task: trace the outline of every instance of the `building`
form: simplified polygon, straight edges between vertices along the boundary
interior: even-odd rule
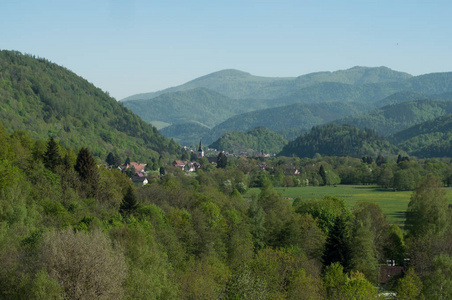
[[[204,152],[202,146],[202,140],[201,138],[199,145],[197,158],[199,159],[203,157],[204,157]]]

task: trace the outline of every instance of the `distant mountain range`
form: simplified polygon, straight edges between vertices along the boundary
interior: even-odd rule
[[[101,158],[112,152],[123,158],[128,156],[136,160],[147,161],[168,155],[175,157],[182,155],[182,149],[178,143],[196,145],[202,137],[204,144],[229,152],[265,152],[286,155],[310,156],[316,153],[323,155],[374,155],[382,152],[393,155],[401,151],[408,154],[423,157],[452,156],[452,73],[433,73],[415,77],[383,67],[375,68],[357,67],[342,71],[313,73],[294,78],[259,77],[235,70],[220,71],[194,80],[184,85],[155,93],[136,95],[121,103],[70,71],[46,60],[12,51],[0,51],[0,121],[7,132],[24,129],[33,137],[43,140],[53,137],[66,146],[77,149],[82,146],[88,147],[93,154]],[[161,132],[138,117],[134,111],[147,121],[160,126]]]
[[[156,92],[136,95],[123,99],[123,104],[142,117],[146,122],[171,125],[161,130],[164,135],[184,144],[195,144],[202,137],[207,144],[212,143],[226,133],[232,131],[248,131],[256,127],[263,126],[281,134],[288,140],[292,140],[302,133],[308,132],[312,127],[332,122],[339,124],[350,124],[359,128],[371,128],[386,136],[421,122],[449,113],[447,101],[452,100],[452,73],[435,73],[418,76],[413,76],[384,67],[355,67],[350,69],[331,72],[318,72],[297,77],[277,78],[256,76],[236,70],[225,70],[206,75],[179,86]],[[187,133],[187,128],[194,130]]]

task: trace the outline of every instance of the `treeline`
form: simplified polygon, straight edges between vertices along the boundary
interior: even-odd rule
[[[342,199],[331,197],[309,201],[296,198],[292,205],[275,192],[268,178],[262,177],[261,194],[249,200],[241,198],[253,170],[245,171],[258,160],[229,160],[224,168],[207,167],[198,171],[197,176],[188,176],[178,169],[167,168],[167,175],[155,178],[145,187],[135,187],[123,173],[98,166],[89,150],[82,147],[76,151],[63,147],[56,140],[41,141],[31,139],[26,133],[18,131],[10,135],[0,130],[0,283],[0,297],[4,299],[87,299],[301,299],[369,299],[375,297],[379,265],[390,259],[411,268],[402,279],[395,278],[390,286],[408,299],[414,299],[422,293],[429,299],[450,298],[452,293],[448,287],[452,266],[450,243],[452,237],[450,213],[441,180],[433,176],[421,178],[410,202],[407,214],[406,235],[397,226],[388,224],[378,205],[363,202],[350,211]],[[365,157],[360,164],[367,166],[374,163]],[[400,157],[399,164],[412,163],[405,157]]]
[[[319,155],[313,158],[281,157],[275,157],[268,159],[262,157],[248,158],[228,158],[227,167],[237,170],[246,174],[243,182],[248,187],[263,187],[267,181],[276,187],[314,186],[344,184],[365,185],[377,185],[383,188],[399,190],[414,190],[418,181],[425,176],[432,175],[440,179],[446,187],[452,186],[452,161],[448,158],[418,159],[402,155],[396,156],[364,156],[360,158],[327,156],[323,157]]]
[[[216,141],[208,147],[211,148],[232,153],[259,153],[262,151],[265,153],[279,153],[287,142],[282,136],[264,127],[257,127],[246,132],[235,131],[224,134]]]
[[[313,157],[317,154],[329,156],[351,156],[358,157],[371,155],[375,156],[381,153],[393,154],[398,152],[397,148],[380,136],[375,131],[368,129],[362,130],[349,125],[344,125],[328,124],[328,125],[313,127],[309,133],[302,135],[295,140],[287,144],[279,154],[283,156]]]

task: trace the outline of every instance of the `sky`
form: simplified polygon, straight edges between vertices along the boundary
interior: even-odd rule
[[[448,0],[410,1],[387,0],[333,1],[326,0],[270,1],[250,1],[244,0],[210,1],[160,1],[80,0],[76,1],[58,0],[0,0],[0,49],[14,50],[45,58],[76,73],[119,100],[138,93],[151,92],[182,84],[198,77],[224,69],[238,69],[258,76],[279,77],[293,77],[319,71],[336,71],[358,66],[378,67],[382,66],[416,75],[437,72],[452,72],[452,2]]]

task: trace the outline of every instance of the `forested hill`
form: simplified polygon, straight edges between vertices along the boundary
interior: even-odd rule
[[[289,135],[285,136],[286,139],[295,138],[300,132],[309,130],[314,126],[320,125],[334,120],[339,117],[341,117],[363,113],[368,108],[365,104],[360,103],[322,102],[324,103],[311,103],[307,104],[301,103],[280,107],[255,111],[246,113],[232,117],[215,127],[210,131],[208,136],[204,136],[202,140],[213,141],[217,139],[223,134],[230,131],[246,131],[256,127],[263,126],[268,128],[273,131],[285,133],[288,129],[295,128],[299,129],[296,136]]]
[[[168,126],[160,130],[162,135],[173,138],[174,140],[182,145],[195,145],[199,143],[200,138],[208,134],[210,130],[207,126],[195,121],[191,121],[189,122],[176,124]]]
[[[214,148],[220,151],[224,151],[234,153],[248,153],[250,154],[262,151],[266,153],[278,153],[287,142],[282,136],[272,131],[265,127],[257,127],[246,132],[236,131],[226,133],[208,147]]]
[[[345,70],[340,70],[332,72],[317,72],[304,75],[297,77],[264,77],[252,75],[248,73],[236,70],[224,70],[216,72],[197,78],[182,85],[156,92],[139,94],[128,97],[122,100],[123,101],[154,98],[162,94],[188,90],[202,87],[212,90],[234,99],[272,99],[291,94],[296,90],[324,82],[334,82],[352,85],[358,85],[374,83],[395,82],[405,80],[412,77],[409,74],[392,70],[385,67],[377,67],[373,68],[365,67],[355,67]]]
[[[128,101],[122,103],[137,114],[144,120],[148,122],[160,121],[172,124],[178,124],[192,121],[201,123],[210,128],[232,116],[250,110],[243,107],[241,102],[205,88],[196,88],[196,89],[185,91],[179,91],[158,96],[152,99]]]
[[[344,117],[334,121],[337,124],[348,124],[362,129],[366,128],[370,128],[374,130],[379,134],[383,136],[388,136],[402,130],[412,126],[443,115],[452,113],[452,101],[438,100],[417,100],[388,105],[365,114],[361,115]]]
[[[68,70],[44,59],[22,54],[16,51],[0,51],[0,121],[6,130],[11,133],[15,130],[24,130],[30,133],[34,138],[45,139],[51,136],[58,140],[65,146],[77,148],[81,145],[87,146],[94,155],[102,157],[111,151],[121,156],[128,156],[145,160],[163,153],[175,154],[181,151],[179,145],[162,136],[155,128],[143,121],[136,115],[98,88],[79,76]]]
[[[279,154],[282,156],[291,156],[295,155],[299,157],[306,157],[311,158],[318,153],[323,156],[346,156],[357,157],[370,156],[375,157],[380,154],[385,156],[397,154],[398,152],[397,148],[381,137],[374,131],[369,129],[363,130],[357,128],[349,125],[343,125],[329,124],[327,125],[314,127],[311,132],[300,136],[295,140],[287,144]]]
[[[411,154],[420,157],[452,157],[452,114],[439,117],[408,128],[393,135],[391,138],[393,142],[398,144],[400,148],[404,149]]]

